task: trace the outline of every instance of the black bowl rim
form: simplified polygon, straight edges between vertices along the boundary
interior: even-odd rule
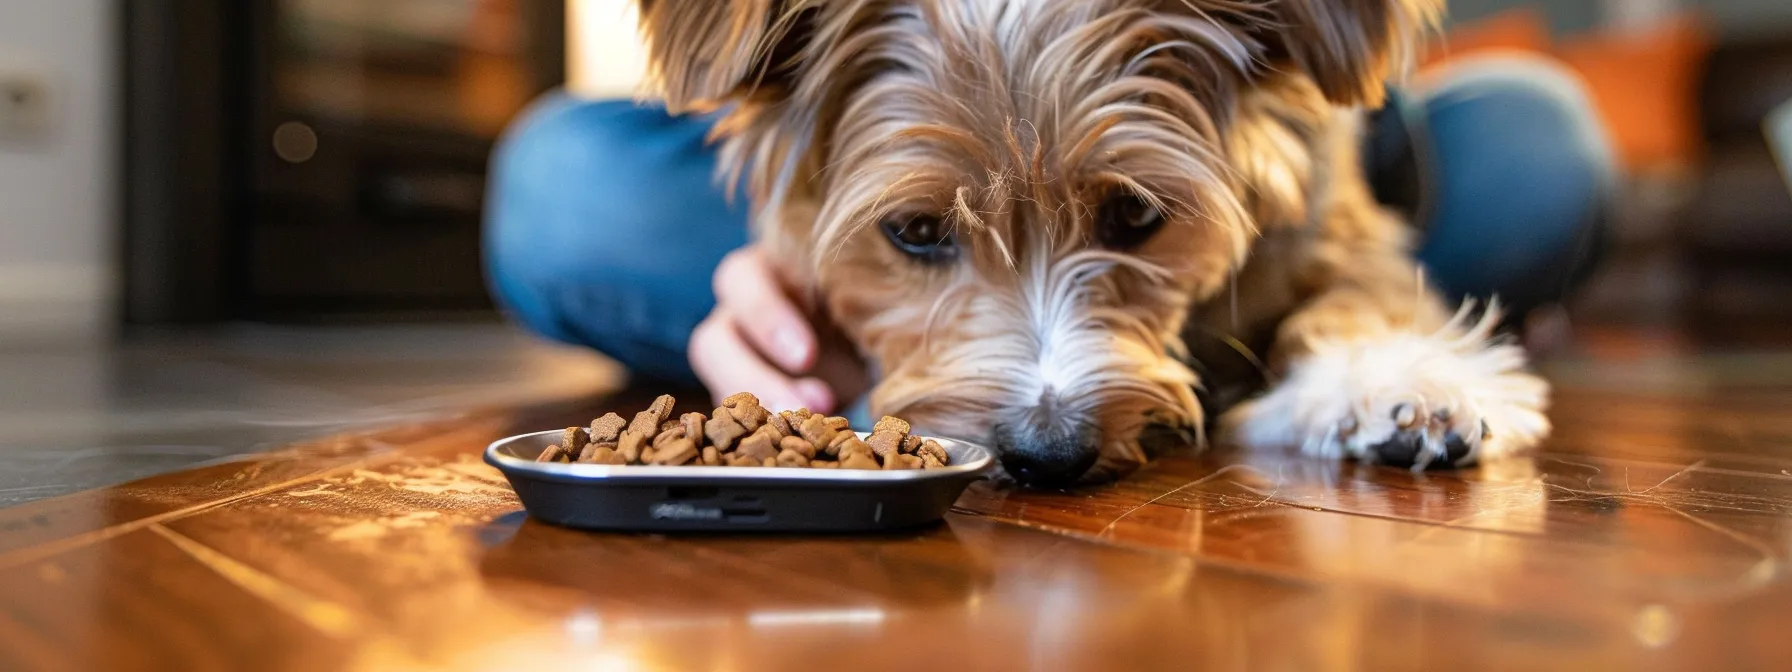
[[[517,435],[494,441],[484,452],[485,462],[507,473],[558,481],[584,481],[596,483],[613,483],[673,480],[683,482],[711,480],[721,484],[772,479],[793,482],[812,482],[818,484],[887,483],[949,479],[980,473],[994,464],[994,452],[979,444],[943,438],[933,438],[953,457],[953,465],[941,469],[909,470],[820,469],[783,467],[655,466],[625,466],[570,463],[537,462],[531,457],[520,457],[513,448],[527,445],[531,451],[538,451],[559,438],[565,430],[557,429]],[[862,439],[869,435],[864,432],[856,432]]]

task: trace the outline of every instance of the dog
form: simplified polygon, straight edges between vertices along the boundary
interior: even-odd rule
[[[1530,373],[1521,347],[1495,336],[1498,308],[1452,310],[1426,286],[1409,249],[1409,226],[1374,202],[1358,162],[1359,125],[1442,12],[1441,0],[643,0],[640,9],[652,75],[672,111],[716,111],[726,183],[746,185],[757,236],[816,311],[838,326],[881,375],[870,397],[872,413],[903,416],[932,432],[991,443],[1009,474],[1026,485],[1055,486],[1113,478],[1144,464],[1167,434],[1205,445],[1210,432],[1245,448],[1297,447],[1310,455],[1423,467],[1496,459],[1532,447],[1548,434],[1547,383]]]

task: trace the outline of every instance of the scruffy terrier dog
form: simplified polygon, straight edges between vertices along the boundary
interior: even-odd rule
[[[1247,447],[1298,447],[1313,455],[1409,465],[1466,464],[1530,447],[1548,432],[1545,382],[1527,373],[1521,348],[1492,337],[1496,310],[1451,312],[1426,287],[1408,248],[1408,227],[1373,201],[1358,162],[1359,109],[1380,104],[1385,84],[1441,10],[1438,0],[643,0],[642,20],[657,81],[672,110],[727,110],[718,130],[730,181],[746,178],[759,240],[880,373],[871,410],[909,418],[932,432],[993,442],[1010,474],[1026,483],[1052,485],[1110,477],[1142,464],[1160,426],[1187,428],[1203,440],[1212,414],[1223,439]],[[1238,405],[1252,387],[1268,391]]]

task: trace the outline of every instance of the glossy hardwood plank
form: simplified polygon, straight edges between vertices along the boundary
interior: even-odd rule
[[[50,599],[38,576],[6,587],[30,606],[9,609],[10,619],[95,624],[96,628],[63,627],[53,650],[84,652],[59,662],[86,668],[91,651],[115,651],[125,666],[154,660],[181,669],[239,669],[249,661],[284,669],[314,669],[320,664],[379,670],[415,666],[506,667],[607,658],[651,668],[787,669],[805,664],[900,669],[951,662],[977,669],[1186,669],[1187,665],[1311,669],[1415,667],[1471,655],[1493,668],[1564,647],[1595,660],[1624,660],[1627,632],[1542,612],[1480,612],[1456,603],[1421,600],[1395,592],[1315,584],[1202,565],[1192,560],[1075,540],[956,515],[947,525],[914,535],[860,539],[675,539],[647,536],[596,537],[503,517],[458,535],[421,525],[382,536],[381,543],[332,548],[308,564],[264,543],[272,539],[331,547],[329,538],[291,538],[292,528],[211,534],[199,523],[165,536],[210,549],[181,558],[165,545],[148,554],[138,547],[164,535],[140,532],[119,539],[121,553],[96,559],[97,549],[78,551],[48,566],[74,566],[71,578],[94,581],[100,600]],[[1386,628],[1409,634],[1396,646],[1374,646]],[[426,567],[392,563],[393,554],[431,558]],[[190,576],[195,565],[215,575]]]
[[[528,520],[500,475],[477,460],[487,442],[513,433],[583,421],[602,407],[637,407],[644,399],[587,400],[533,409],[497,410],[303,445],[263,456],[0,511],[0,669],[508,669],[577,666],[623,669],[902,669],[947,665],[971,669],[1624,669],[1632,668],[1773,669],[1792,657],[1792,640],[1779,632],[1792,617],[1792,453],[1784,421],[1792,396],[1777,388],[1705,386],[1683,394],[1615,394],[1603,388],[1561,390],[1558,439],[1533,459],[1476,470],[1428,473],[1309,460],[1293,454],[1228,451],[1173,455],[1116,484],[1067,492],[1020,491],[977,483],[942,525],[896,535],[815,537],[608,535],[558,529]]]
[[[157,532],[161,529],[149,526],[0,574],[0,638],[0,668],[12,670],[66,669],[70,670],[131,669],[236,670],[259,661],[275,662],[287,669],[329,669],[347,663],[353,647],[321,637],[316,623],[329,620],[273,608],[263,595],[241,589],[242,573],[228,562],[197,558]],[[283,642],[271,658],[270,642]]]

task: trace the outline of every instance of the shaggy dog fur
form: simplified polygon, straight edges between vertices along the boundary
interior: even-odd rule
[[[643,0],[642,20],[659,86],[674,111],[727,109],[718,130],[731,183],[746,178],[758,237],[806,292],[812,309],[841,328],[880,374],[871,410],[906,417],[936,433],[992,442],[1016,477],[1045,485],[1114,476],[1144,462],[1157,426],[1188,428],[1191,439],[1210,426],[1247,447],[1297,446],[1312,454],[1415,465],[1466,464],[1530,447],[1547,433],[1545,382],[1527,373],[1519,347],[1491,337],[1496,311],[1454,313],[1428,289],[1408,250],[1408,227],[1373,201],[1357,163],[1359,109],[1379,105],[1386,77],[1402,69],[1416,40],[1442,9],[1434,0]]]

